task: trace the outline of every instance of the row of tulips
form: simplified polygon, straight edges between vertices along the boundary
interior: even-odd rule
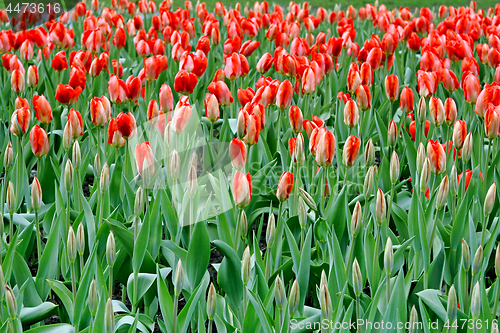
[[[0,244],[0,332],[213,332],[304,332],[363,331],[394,330],[400,322],[408,332],[496,332],[500,284],[499,206],[496,183],[499,179],[500,93],[500,7],[482,9],[473,1],[469,6],[390,10],[384,5],[327,9],[292,2],[285,8],[258,1],[251,7],[186,3],[175,10],[172,0],[111,1],[110,7],[93,0],[61,13],[54,4],[31,11],[0,10],[0,51],[2,55],[0,102],[2,169]]]

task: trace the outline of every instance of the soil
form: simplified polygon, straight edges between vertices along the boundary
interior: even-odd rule
[[[91,193],[90,190],[90,186],[93,186],[94,181],[94,177],[93,176],[85,178],[83,185],[83,192],[85,197],[89,197]]]

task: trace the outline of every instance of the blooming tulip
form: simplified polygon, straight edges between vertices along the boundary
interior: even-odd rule
[[[445,171],[446,169],[446,155],[443,146],[437,141],[429,140],[427,147],[427,155],[430,162],[432,172],[433,172],[437,175]]]
[[[244,142],[237,138],[233,138],[229,145],[229,153],[232,165],[234,168],[240,171],[243,171],[245,167],[247,156],[247,148]]]
[[[53,118],[52,114],[52,110],[49,103],[46,98],[42,95],[43,96],[34,95],[32,101],[34,112],[35,110],[36,117],[41,123],[46,125],[50,123],[51,122]]]
[[[30,132],[30,138],[31,148],[34,155],[39,158],[48,154],[49,148],[49,142],[48,137],[44,129],[42,129],[39,125],[35,125]]]
[[[294,184],[294,176],[291,172],[285,171],[280,178],[277,189],[276,195],[279,201],[282,202],[286,201],[289,197],[293,188]]]
[[[233,196],[235,202],[238,207],[242,208],[246,206],[250,203],[252,196],[252,183],[250,173],[244,174],[238,171],[237,171],[234,177],[232,186]]]
[[[344,147],[343,154],[342,159],[343,157],[343,162],[345,166],[350,167],[354,164],[357,158],[360,148],[361,140],[357,137],[353,135],[351,135],[346,141]]]

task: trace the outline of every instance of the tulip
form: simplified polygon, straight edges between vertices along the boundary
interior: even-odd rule
[[[399,80],[397,76],[395,75],[387,75],[385,79],[385,89],[386,95],[390,102],[392,102],[396,100],[399,94]]]
[[[198,186],[197,183],[197,177],[196,166],[194,163],[190,163],[190,165],[188,175],[188,192],[192,200],[195,196],[197,191]]]
[[[19,70],[14,70],[11,75],[11,89],[17,94],[19,94],[24,91],[25,87],[25,78],[24,73]]]
[[[439,82],[438,80],[437,73],[433,72],[426,72],[422,70],[418,70],[417,73],[417,80],[419,92],[419,95],[427,98],[434,94],[436,92],[437,86]]]
[[[96,127],[101,127],[105,125],[108,121],[111,115],[110,112],[110,108],[105,107],[105,106],[107,99],[107,97],[105,101],[102,98],[96,97],[90,101],[90,111],[92,122]]]
[[[52,61],[51,66],[56,72],[61,72],[67,69],[68,67],[68,62],[65,53],[65,51],[59,51],[54,57]]]
[[[372,139],[370,138],[367,143],[365,147],[365,164],[368,168],[369,167],[374,164],[375,160],[375,147],[374,147]]]
[[[144,142],[140,144],[138,144],[135,148],[136,160],[136,164],[138,171],[141,176],[144,176],[144,171],[145,173],[144,166],[148,168],[149,175],[153,175],[155,171],[154,160],[154,155],[151,146],[148,142]]]
[[[469,72],[462,81],[462,88],[464,92],[464,96],[466,101],[470,104],[474,105],[476,102],[481,91],[481,87],[479,79],[477,76]]]
[[[419,101],[417,108],[417,120],[421,123],[423,123],[425,119],[427,112],[427,106],[425,100],[426,99],[422,96]]]
[[[138,99],[141,94],[142,90],[142,84],[141,79],[132,75],[127,79],[124,86],[122,80],[118,80],[118,86],[114,88],[117,89],[112,93],[116,94],[114,102],[115,104],[119,104],[126,100],[130,101],[134,101]],[[126,94],[126,99],[122,101],[124,91]],[[111,99],[111,94],[110,97]]]
[[[247,148],[244,142],[237,138],[232,139],[232,140],[229,145],[229,153],[232,165],[234,168],[240,171],[243,171],[245,167],[246,163],[247,155]]]
[[[255,93],[251,87],[246,88],[248,89],[244,89],[238,88],[237,93],[237,97],[240,104],[243,108],[247,103],[249,103],[254,99]]]
[[[484,200],[483,211],[485,217],[488,217],[492,211],[495,203],[496,191],[496,182],[492,184],[488,190]]]
[[[448,175],[445,175],[439,187],[436,199],[436,208],[437,210],[441,210],[446,202],[448,196],[449,188],[449,180]],[[432,239],[431,237],[431,241],[432,243]]]
[[[356,297],[360,296],[363,289],[363,279],[361,274],[361,270],[356,257],[354,260],[352,268],[352,273],[353,285]]]
[[[174,108],[173,103],[173,96],[172,91],[169,85],[165,84],[163,84],[160,89],[159,96],[159,107],[161,112],[167,113],[173,111]]]
[[[23,136],[27,131],[29,127],[31,115],[30,109],[26,107],[22,107],[14,112],[11,118],[11,123],[10,132],[15,135],[19,137]]]
[[[249,246],[247,246],[244,251],[242,259],[241,269],[241,273],[243,284],[246,286],[248,283],[250,277],[251,267],[251,263],[250,250]]]
[[[195,87],[198,82],[198,79],[195,74],[191,73],[188,73],[188,72],[184,70],[180,70],[177,74],[174,81],[174,90],[184,95],[188,95],[192,93]]]
[[[34,95],[33,98],[32,102],[34,111],[35,111],[36,117],[41,123],[45,125],[49,124],[52,120],[53,118],[52,114],[52,110],[49,103],[46,98],[42,95],[43,96]]]
[[[229,105],[233,103],[233,97],[231,96],[231,92],[228,87],[224,81],[218,81],[216,82],[212,82],[208,85],[207,89],[213,94],[217,97],[218,102],[224,107]]]
[[[464,162],[468,162],[471,156],[472,152],[473,142],[472,137],[472,133],[468,133],[465,139],[463,146],[462,153],[462,157]]]
[[[371,95],[369,86],[359,85],[356,90],[356,95],[357,103],[359,107],[362,111],[365,111],[371,108]]]
[[[369,63],[365,62],[361,65],[360,75],[361,79],[361,84],[371,87],[373,82],[373,71]],[[398,85],[397,90],[399,90],[399,86]]]
[[[125,145],[126,140],[124,139],[122,135],[118,130],[117,124],[117,120],[115,119],[111,119],[108,128],[108,144],[116,148],[119,148]]]
[[[460,149],[463,147],[467,133],[467,126],[466,122],[462,120],[458,120],[457,122],[456,120],[453,130],[453,143],[456,149]]]
[[[297,136],[295,143],[294,151],[295,155],[295,163],[299,165],[303,164],[305,160],[304,147],[304,141],[303,137],[301,133],[300,132]]]
[[[457,118],[457,107],[455,102],[451,97],[446,99],[444,106],[444,110],[446,123],[450,126],[454,124]]]
[[[257,64],[256,66],[256,70],[260,73],[263,74],[269,71],[272,66],[274,61],[274,57],[269,53],[265,53],[260,59]]]
[[[380,226],[386,217],[387,210],[385,197],[381,189],[379,188],[377,192],[376,202],[375,213],[375,218],[379,225]]]
[[[163,55],[156,55],[149,58],[144,59],[144,74],[147,81],[149,82],[157,80],[159,76],[164,70],[168,68],[168,64],[167,57]]]
[[[152,99],[151,101],[150,99],[147,109],[147,118],[149,122],[153,124],[157,122],[160,114],[158,103],[156,100]]]
[[[398,134],[397,128],[395,123],[392,119],[389,124],[388,131],[388,142],[389,146],[393,147],[395,146]]]
[[[335,144],[336,142],[335,137],[331,131],[325,131],[321,136],[318,141],[317,145],[315,149],[315,159],[319,166],[324,167],[329,167],[331,164],[334,156],[335,150]],[[352,148],[354,152],[355,150],[356,142],[354,142]],[[360,142],[357,142],[357,150],[359,152],[359,146]],[[356,157],[357,153],[356,151]]]
[[[249,145],[253,145],[257,143],[258,143],[258,141],[261,129],[261,117],[257,114],[250,114],[248,117],[247,125],[246,130],[246,134],[243,138],[244,142]]]
[[[109,97],[112,102],[116,104],[120,104],[128,100],[128,96],[129,92],[127,85],[124,81],[120,79],[115,75],[111,75],[111,76],[108,82],[108,87]]]
[[[351,129],[357,125],[359,121],[359,112],[358,107],[355,101],[351,100],[348,100],[345,105],[344,110],[344,122],[346,126],[347,126]]]
[[[121,112],[115,119],[116,123],[116,127],[123,139],[128,140],[136,136],[137,132],[136,120],[132,113],[125,113]]]
[[[44,129],[42,129],[39,125],[35,125],[30,132],[30,138],[31,148],[34,155],[39,158],[48,154],[49,148],[49,142],[48,137]]]
[[[304,72],[302,78],[302,93],[306,95],[309,95],[315,91],[316,87],[316,79],[314,71],[310,68],[307,68]]]
[[[353,63],[350,67],[348,72],[347,79],[347,83],[348,91],[352,94],[356,91],[357,87],[361,84],[361,79],[359,70],[357,64]]]
[[[212,123],[218,120],[220,116],[219,105],[217,98],[214,94],[206,94],[205,101],[204,99],[205,111],[205,115]]]
[[[444,108],[442,101],[437,97],[432,96],[429,102],[429,109],[432,123],[437,129],[443,123],[445,115]]]
[[[404,112],[408,113],[413,111],[414,109],[414,100],[413,91],[412,89],[408,87],[404,87],[401,93],[400,98],[400,107]]]
[[[57,87],[56,92],[55,99],[59,101],[61,104],[70,105],[74,104],[77,101],[80,94],[82,90],[81,87],[76,87],[74,90],[71,86],[60,83],[59,83]],[[111,93],[110,96],[111,98]]]
[[[485,132],[486,136],[491,140],[492,140],[499,136],[500,132],[500,106],[495,107],[491,103],[485,114],[484,120]]]
[[[391,158],[390,165],[390,178],[393,185],[395,185],[399,178],[400,174],[400,168],[399,159],[397,154],[396,151],[393,151]]]
[[[360,147],[361,141],[357,136],[351,135],[346,141],[344,146],[343,155],[343,162],[346,167],[352,167],[357,159]]]
[[[27,83],[28,87],[34,88],[35,87],[38,85],[39,79],[38,69],[37,69],[36,65],[30,65],[27,72]]]
[[[290,126],[293,130],[295,134],[297,134],[302,131],[303,125],[303,117],[302,112],[298,106],[294,105],[290,107],[289,112],[289,116]]]
[[[276,195],[279,201],[282,202],[286,201],[289,197],[293,188],[294,182],[294,176],[291,172],[285,171],[280,178],[277,189]]]
[[[67,122],[71,128],[72,138],[75,139],[83,135],[83,120],[81,115],[80,112],[71,108],[68,114]]]
[[[442,145],[438,141],[434,141],[430,139],[427,145],[427,155],[430,162],[432,172],[433,172],[437,175],[445,171],[446,169],[446,155]]]
[[[12,145],[13,144],[9,141],[6,148],[5,149],[3,161],[4,165],[4,168],[8,171],[13,166],[14,160],[14,153]]]
[[[293,89],[292,85],[289,80],[284,80],[280,85],[277,92],[276,97],[276,106],[278,106],[282,111],[286,108],[290,107],[292,101],[293,95]]]
[[[178,105],[174,111],[174,114],[171,121],[172,121],[173,127],[174,132],[178,134],[182,132],[186,127],[191,119],[192,113],[191,107],[188,102],[184,104],[182,104]]]
[[[250,173],[244,174],[238,171],[237,171],[234,177],[232,186],[233,196],[236,205],[240,208],[246,207],[250,203],[252,196],[252,183]]]

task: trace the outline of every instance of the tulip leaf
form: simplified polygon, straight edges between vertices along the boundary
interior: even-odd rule
[[[137,294],[136,301],[139,302],[144,295],[151,287],[155,281],[157,276],[155,274],[143,273],[139,273],[137,280]],[[130,300],[133,301],[134,297],[134,275],[132,272],[129,276],[127,283],[127,292]]]
[[[58,305],[50,302],[45,302],[35,307],[24,307],[22,308],[19,316],[24,327],[28,327],[32,325],[53,315]]]
[[[227,296],[227,300],[231,307],[237,311],[241,311],[241,300],[243,296],[242,292],[243,290],[243,282],[241,279],[241,261],[234,250],[227,244],[219,240],[213,240],[214,245],[224,257],[220,266],[217,276],[217,281],[219,285],[225,292]]]
[[[188,249],[186,264],[186,272],[191,286],[193,287],[198,285],[206,272],[210,258],[210,241],[204,221],[195,224],[193,232]]]
[[[68,314],[71,321],[72,323],[73,319],[74,307],[72,297],[73,297],[71,291],[61,282],[56,280],[52,280],[48,279],[49,280],[46,280],[48,284],[54,292],[61,300]]]
[[[27,331],[24,332],[26,333],[74,333],[75,330],[73,326],[68,324],[59,323],[59,324],[44,326],[34,328]]]

